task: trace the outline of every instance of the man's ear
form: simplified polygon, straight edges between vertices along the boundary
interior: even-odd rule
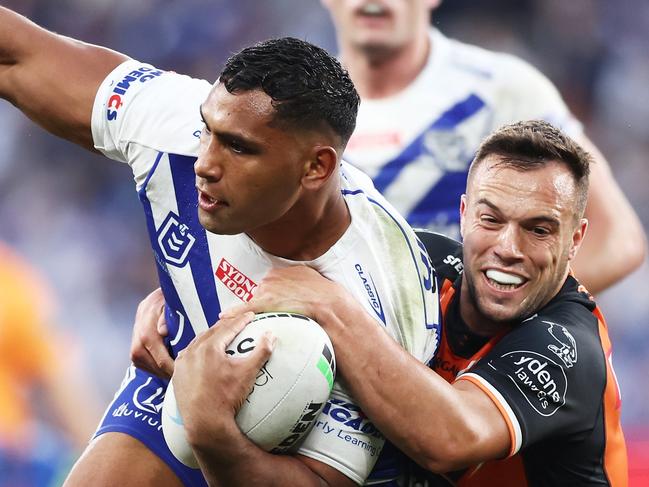
[[[308,161],[304,164],[304,170],[302,180],[302,185],[307,189],[316,190],[323,186],[330,178],[334,171],[338,170],[339,162],[338,156],[336,150],[330,146],[315,146]]]
[[[467,195],[462,193],[460,201],[460,209],[459,207],[460,215],[460,234],[463,239],[464,236],[464,228],[465,216],[467,200]]]
[[[577,226],[573,232],[572,239],[572,244],[569,253],[569,260],[573,260],[576,256],[585,236],[588,226],[588,221],[586,218],[582,218]]]

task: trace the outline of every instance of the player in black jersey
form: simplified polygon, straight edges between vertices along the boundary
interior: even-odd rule
[[[307,268],[293,268],[271,272],[245,310],[283,309],[309,314],[327,330],[334,344],[340,374],[370,418],[388,438],[421,466],[428,485],[438,485],[440,474],[462,486],[483,485],[598,485],[627,486],[626,450],[620,424],[620,398],[611,363],[611,347],[604,318],[588,293],[572,275],[569,266],[583,239],[588,222],[582,217],[587,195],[590,157],[576,144],[549,124],[534,121],[505,126],[484,141],[475,157],[460,207],[464,247],[436,234],[420,234],[438,273],[444,319],[441,347],[431,370],[413,360],[389,337],[379,330],[342,288]]]

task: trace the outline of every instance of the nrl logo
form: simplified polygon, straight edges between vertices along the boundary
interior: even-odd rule
[[[195,241],[195,237],[190,234],[188,226],[179,222],[179,217],[172,212],[170,212],[162,224],[157,233],[157,240],[161,251],[167,263],[171,264],[177,267],[183,267],[187,262],[187,258],[192,247]]]

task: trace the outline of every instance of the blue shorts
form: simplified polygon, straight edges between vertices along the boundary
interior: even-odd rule
[[[127,434],[139,440],[168,465],[186,487],[208,487],[200,470],[189,468],[176,459],[167,446],[163,436],[161,411],[168,381],[157,377],[131,365],[128,369],[121,385],[105,414],[94,437],[110,432],[119,432]]]

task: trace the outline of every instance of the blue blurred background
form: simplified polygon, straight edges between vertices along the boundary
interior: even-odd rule
[[[0,103],[0,239],[11,244],[30,260],[52,283],[60,305],[56,322],[81,343],[83,362],[102,403],[106,405],[118,385],[128,361],[130,333],[137,304],[157,283],[142,214],[128,167],[86,152],[46,134],[7,103]],[[517,54],[541,69],[558,86],[569,106],[585,125],[587,133],[604,152],[619,183],[644,223],[649,229],[649,96],[649,2],[637,0],[507,0],[480,2],[455,0],[444,2],[434,15],[434,23],[447,35],[485,47]],[[213,80],[223,61],[234,51],[258,40],[283,35],[294,35],[336,52],[334,33],[328,14],[317,0],[136,0],[9,0],[2,3],[54,31],[115,49],[159,67]],[[626,434],[633,446],[633,468],[649,470],[649,285],[649,263],[598,298],[608,321],[614,345],[614,362],[623,394],[623,417]]]

